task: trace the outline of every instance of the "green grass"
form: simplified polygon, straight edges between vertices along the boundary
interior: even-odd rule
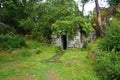
[[[60,58],[61,63],[58,62],[58,63],[49,62],[49,63],[42,62],[43,60],[48,59],[57,54],[58,50],[57,50],[58,48],[47,44],[36,42],[38,41],[27,41],[28,47],[29,48],[24,48],[12,51],[11,53],[1,52],[0,55],[0,80],[99,80],[95,73],[93,69],[93,65],[87,57],[88,53],[89,52],[84,50],[78,49],[70,49],[66,50],[64,55]],[[39,54],[31,53],[31,50],[34,49],[40,50],[40,52]],[[22,55],[20,54],[27,54],[26,56]],[[32,55],[27,55],[30,54]]]

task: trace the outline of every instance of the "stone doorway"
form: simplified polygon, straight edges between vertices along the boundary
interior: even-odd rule
[[[63,50],[66,50],[67,48],[67,36],[66,35],[62,35],[61,38],[62,42],[62,46]]]

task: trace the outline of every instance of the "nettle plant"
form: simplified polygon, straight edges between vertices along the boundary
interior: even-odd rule
[[[54,34],[59,35],[66,35],[71,39],[72,39],[78,30],[85,32],[86,36],[87,35],[92,31],[92,25],[90,21],[88,20],[86,19],[88,18],[82,17],[76,17],[71,19],[65,20],[60,20],[56,21],[53,25],[52,23],[52,32],[53,30]]]

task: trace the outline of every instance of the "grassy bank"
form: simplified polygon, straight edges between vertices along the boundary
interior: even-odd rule
[[[54,47],[50,45],[37,42],[38,41],[27,41],[28,47],[26,48],[18,49],[13,51],[9,53],[7,52],[1,51],[0,56],[0,80],[99,80],[95,74],[94,70],[93,69],[93,65],[89,59],[87,57],[89,50],[74,49],[70,49],[66,50],[63,56],[61,56],[58,62],[44,62],[44,60],[48,59],[55,55],[59,53],[59,49],[58,47]]]

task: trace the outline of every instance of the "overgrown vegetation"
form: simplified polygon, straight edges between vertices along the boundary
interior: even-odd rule
[[[11,50],[24,47],[27,46],[25,41],[26,40],[17,35],[13,35],[5,34],[7,35],[0,34],[0,39],[1,45],[0,43],[0,48],[6,50]]]
[[[73,38],[76,34],[77,31],[80,31],[82,35],[83,32],[86,36],[90,34],[89,33],[93,30],[92,25],[93,24],[89,21],[90,19],[86,17],[78,17],[72,16],[70,17],[70,16],[66,18],[68,19],[63,20],[59,21],[61,20],[54,22],[56,23],[52,24],[52,30],[54,34],[59,35],[66,35],[70,38],[73,39]]]
[[[106,34],[105,39],[104,37],[100,44],[99,47],[103,50],[112,51],[114,49],[116,51],[120,51],[120,26],[119,25],[120,21],[115,20],[115,21],[112,22],[110,27],[107,27],[109,28],[105,31],[107,31]]]
[[[102,51],[98,53],[96,62],[95,69],[98,75],[99,76],[100,76],[102,80],[119,80],[120,78],[120,52],[110,51],[112,52],[106,51]]]
[[[106,36],[103,38],[99,44],[100,45],[99,48],[103,50],[101,52],[100,50],[97,54],[95,69],[98,75],[99,76],[100,76],[102,80],[119,80],[120,78],[120,28],[119,23],[120,21],[114,21],[111,25],[107,30]]]

